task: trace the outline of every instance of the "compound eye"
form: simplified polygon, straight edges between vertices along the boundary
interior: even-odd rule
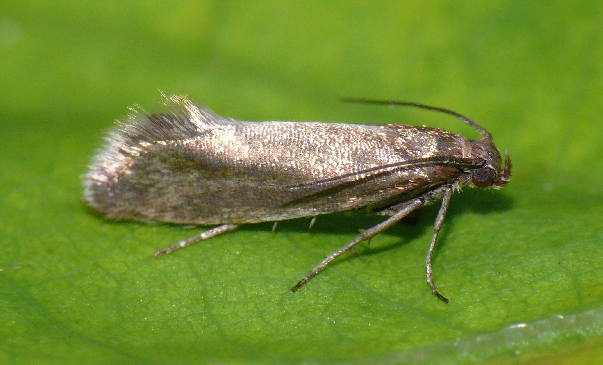
[[[492,185],[496,178],[496,174],[495,170],[489,167],[483,167],[473,171],[472,176],[472,181],[475,186],[484,188]]]

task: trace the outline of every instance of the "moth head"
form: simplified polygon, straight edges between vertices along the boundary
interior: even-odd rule
[[[511,173],[511,161],[508,153],[505,153],[505,162],[503,167],[501,157],[499,152],[494,145],[491,138],[487,136],[478,140],[471,141],[472,151],[472,155],[482,160],[483,164],[471,170],[471,181],[475,186],[484,188],[487,187],[499,188],[505,185],[509,182]]]

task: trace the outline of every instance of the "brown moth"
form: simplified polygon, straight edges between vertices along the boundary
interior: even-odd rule
[[[347,101],[391,105],[406,105],[450,114],[471,126],[483,136],[475,141],[437,128],[402,125],[369,125],[309,122],[245,122],[223,117],[195,104],[185,96],[162,96],[170,114],[151,114],[135,109],[106,138],[105,145],[94,158],[84,180],[84,198],[88,205],[107,218],[219,226],[157,252],[156,257],[236,228],[241,224],[283,220],[351,210],[366,209],[389,216],[385,221],[361,233],[357,238],[329,256],[298,282],[291,290],[296,291],[338,256],[388,228],[419,207],[441,200],[441,206],[434,223],[434,230],[426,259],[427,281],[436,296],[448,304],[448,300],[439,293],[433,281],[431,260],[437,238],[453,191],[468,186],[499,188],[508,182],[511,174],[511,161],[507,154],[504,166],[490,134],[475,122],[451,110],[414,103],[353,99]]]

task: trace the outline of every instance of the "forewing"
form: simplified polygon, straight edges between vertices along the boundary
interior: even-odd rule
[[[170,114],[149,115],[143,112],[136,112],[107,138],[107,144],[95,158],[86,179],[85,199],[94,208],[109,218],[200,224],[244,223],[286,219],[359,208],[384,206],[398,202],[455,179],[468,166],[467,147],[470,143],[463,137],[433,128],[402,126],[355,125],[331,123],[261,122],[256,123],[240,122],[219,116],[207,109],[197,107],[185,97],[166,97],[166,104],[171,110]],[[453,160],[441,160],[442,155]]]

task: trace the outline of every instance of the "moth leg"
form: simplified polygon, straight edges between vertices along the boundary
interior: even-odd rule
[[[237,229],[239,225],[231,224],[225,224],[200,233],[197,235],[185,240],[183,240],[175,244],[165,248],[155,253],[154,257],[159,257],[163,255],[168,254],[178,249],[186,247],[203,240],[205,240],[223,233]]]
[[[437,238],[443,222],[449,203],[453,190],[451,186],[449,186],[444,189],[441,206],[434,222],[434,230],[431,241],[426,258],[426,269],[427,281],[431,288],[433,294],[441,300],[448,304],[449,300],[445,297],[439,293],[433,281],[432,266],[431,262]]]
[[[422,198],[417,198],[400,205],[396,213],[381,223],[371,228],[364,231],[354,240],[331,254],[319,264],[308,274],[301,279],[295,286],[291,288],[291,292],[295,292],[322,270],[331,262],[345,252],[351,249],[356,245],[361,242],[369,239],[388,228],[403,218],[411,212],[421,206],[425,204],[425,199],[421,197]]]

